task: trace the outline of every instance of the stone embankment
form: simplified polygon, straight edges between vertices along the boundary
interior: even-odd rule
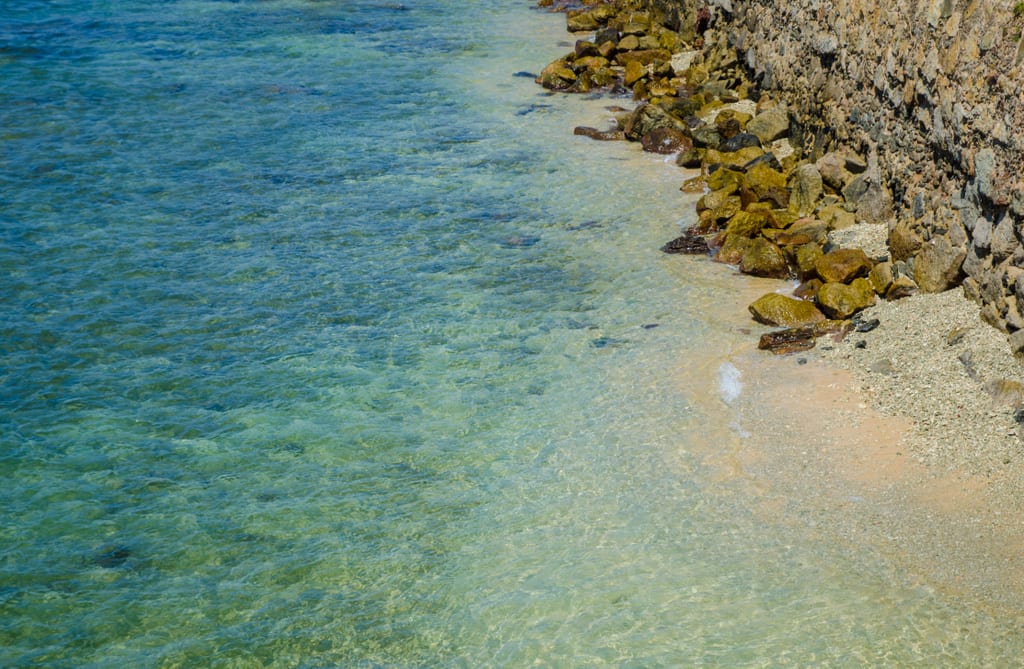
[[[565,6],[569,31],[581,34],[573,53],[548,65],[537,80],[549,89],[569,91],[630,90],[640,106],[621,116],[617,129],[577,129],[597,139],[641,140],[646,150],[679,154],[679,164],[702,172],[682,188],[705,192],[698,205],[699,223],[665,251],[706,252],[753,275],[798,277],[803,281],[793,301],[759,300],[750,309],[760,321],[797,328],[809,337],[861,325],[853,316],[878,298],[893,299],[918,291],[939,292],[961,285],[966,295],[981,305],[981,317],[1007,333],[1014,353],[1024,353],[1024,253],[1019,222],[1024,218],[1024,101],[1019,88],[1024,57],[1024,5],[976,0],[927,0],[890,5],[866,0],[793,0],[620,0]],[[828,233],[859,223],[886,225],[889,252],[884,258],[832,247]],[[808,346],[807,339],[788,331],[786,351]]]

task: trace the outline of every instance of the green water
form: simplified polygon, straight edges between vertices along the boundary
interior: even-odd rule
[[[521,71],[536,71],[565,49],[561,18],[533,11],[526,2],[186,2],[12,1],[0,16],[2,143],[0,182],[0,440],[0,665],[15,667],[360,667],[1013,666],[1023,649],[1016,627],[936,593],[870,550],[856,551],[788,518],[765,517],[743,479],[722,480],[710,461],[745,438],[732,409],[718,398],[715,371],[750,343],[733,321],[738,280],[728,268],[661,255],[656,248],[690,218],[694,202],[678,192],[680,173],[662,158],[570,136],[574,124],[604,125],[612,101],[546,95]]]

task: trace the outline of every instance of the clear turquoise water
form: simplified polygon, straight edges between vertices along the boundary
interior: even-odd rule
[[[560,18],[531,11],[527,2],[192,2],[10,1],[0,16],[0,198],[0,440],[0,665],[64,667],[356,667],[1011,666],[1024,650],[1016,628],[915,583],[874,552],[856,554],[787,518],[775,523],[751,505],[744,482],[717,479],[707,456],[741,438],[704,374],[748,342],[721,318],[720,303],[737,281],[724,269],[662,257],[656,250],[693,208],[677,190],[679,174],[654,156],[569,136],[573,124],[605,122],[604,101],[545,95],[525,76],[564,50]]]

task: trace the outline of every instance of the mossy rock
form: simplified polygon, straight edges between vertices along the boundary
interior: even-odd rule
[[[723,233],[724,240],[714,259],[718,262],[735,265],[741,262],[747,250],[752,243],[751,239],[742,235]]]
[[[796,268],[798,276],[803,280],[807,280],[817,276],[817,263],[824,255],[822,247],[814,241],[798,248],[796,254]]]
[[[779,247],[763,237],[757,237],[752,242],[742,257],[740,264],[740,271],[749,275],[774,278],[785,278],[789,276],[789,268],[785,256]]]
[[[742,173],[737,171],[725,168],[719,168],[708,175],[707,180],[709,189],[716,190],[723,188],[731,184],[738,186],[741,182],[742,177]]]
[[[817,294],[817,301],[821,311],[831,318],[840,320],[845,319],[862,310],[873,305],[876,299],[874,290],[870,282],[863,278],[859,278],[848,284],[829,282],[822,285]]]
[[[748,308],[756,321],[769,325],[787,327],[797,327],[811,325],[825,320],[825,315],[812,303],[776,293],[768,293],[751,304]]]
[[[769,191],[773,189],[783,191],[787,190],[787,178],[784,174],[773,169],[766,164],[760,163],[749,168],[746,172],[742,181],[743,185],[757,194],[759,198],[763,199]]]
[[[759,236],[761,230],[769,224],[770,216],[769,212],[753,212],[739,211],[729,219],[726,229],[727,234],[734,235],[738,235],[749,238],[753,238]]]

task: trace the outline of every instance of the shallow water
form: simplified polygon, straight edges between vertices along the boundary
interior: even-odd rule
[[[745,435],[728,403],[744,393],[742,286],[727,268],[657,252],[693,211],[674,166],[627,146],[571,137],[574,124],[607,124],[611,101],[546,95],[527,76],[565,49],[561,18],[533,11],[526,2],[219,2],[14,1],[0,18],[3,127],[0,359],[0,510],[0,663],[4,666],[466,666],[996,666],[1016,662],[1024,645],[1014,627],[919,584],[875,551],[836,544],[816,526],[757,505],[759,483],[730,461]]]

